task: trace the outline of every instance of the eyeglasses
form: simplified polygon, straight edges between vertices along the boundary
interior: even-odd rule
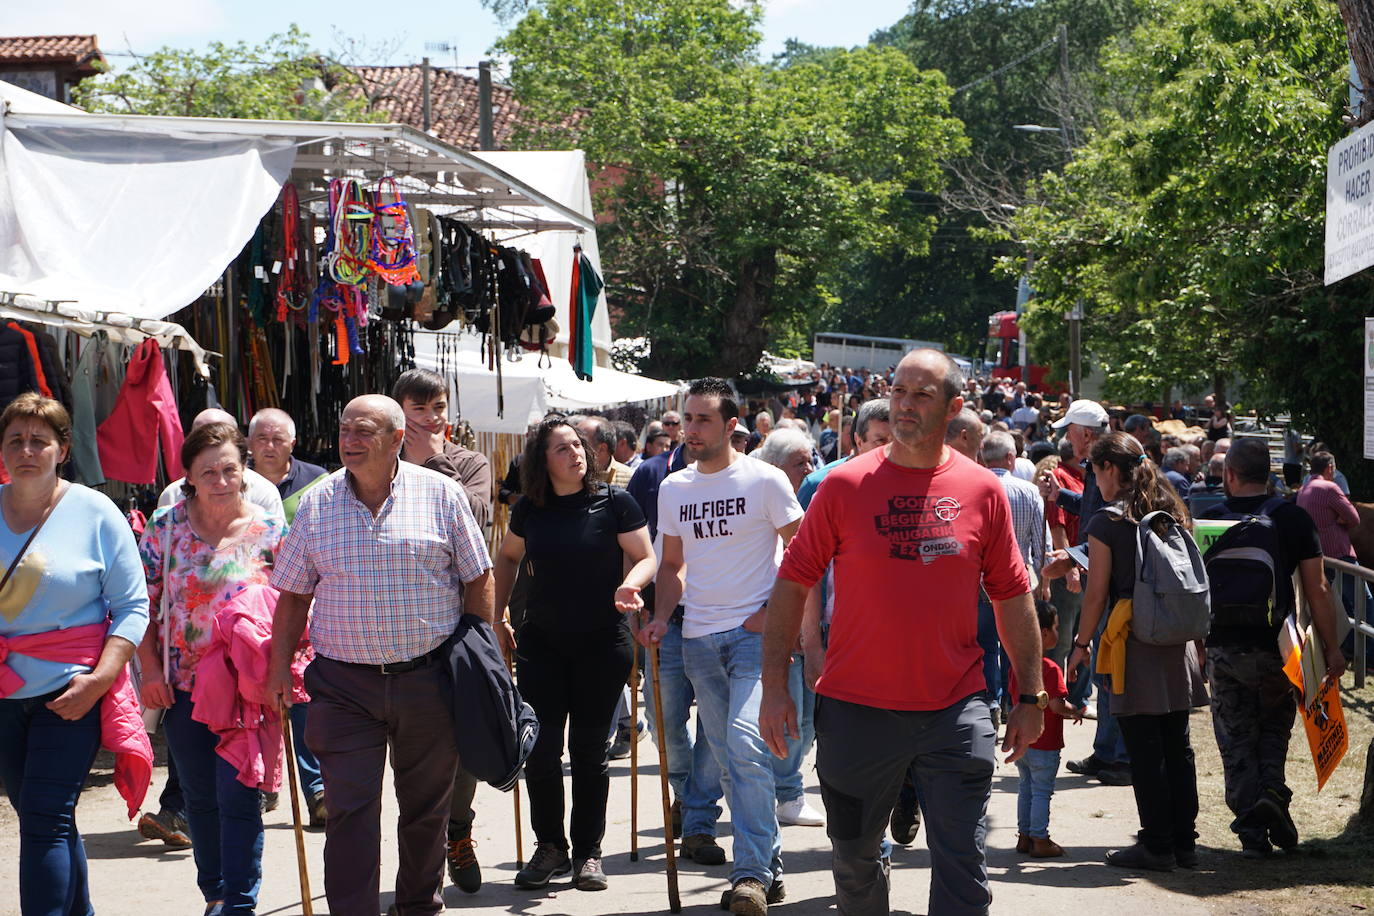
[[[661,420],[662,425],[667,426],[680,426],[680,421],[676,420]]]

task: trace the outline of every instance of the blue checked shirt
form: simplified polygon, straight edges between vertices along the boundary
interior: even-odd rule
[[[314,596],[309,638],[318,653],[338,661],[369,664],[400,663],[429,652],[453,632],[461,615],[463,583],[472,581],[493,565],[463,489],[448,477],[401,460],[391,484],[391,492],[375,518],[354,493],[345,470],[338,471],[304,494],[292,525],[279,550],[270,583],[279,590]]]
[[[1038,581],[1039,571],[1045,563],[1045,556],[1049,543],[1049,534],[1045,520],[1043,499],[1036,485],[1017,477],[1004,468],[991,468],[1002,484],[1009,501],[1012,515],[1014,534],[1027,569],[1033,571],[1033,580]]]

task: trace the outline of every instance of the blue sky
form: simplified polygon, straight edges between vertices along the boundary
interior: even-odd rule
[[[367,54],[369,64],[417,62],[428,54],[436,65],[454,64],[455,52],[425,51],[427,41],[456,45],[456,61],[464,66],[476,63],[501,32],[500,24],[475,0],[414,0],[398,4],[350,0],[75,0],[4,0],[5,11],[0,20],[0,34],[13,35],[94,33],[116,68],[127,59],[113,52],[145,52],[166,45],[181,48],[202,48],[212,40],[258,42],[294,22],[310,34],[316,45],[327,51],[339,50],[338,35],[356,40]],[[764,26],[764,55],[772,55],[790,37],[814,44],[851,46],[865,43],[872,31],[890,25],[906,12],[910,0],[769,0]]]

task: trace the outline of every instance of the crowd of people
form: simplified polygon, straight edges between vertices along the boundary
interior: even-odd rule
[[[1240,853],[1257,859],[1298,844],[1283,767],[1297,704],[1276,644],[1298,577],[1333,680],[1346,668],[1322,557],[1354,558],[1348,531],[1359,523],[1330,453],[1318,446],[1274,476],[1265,440],[1236,435],[1226,404],[1174,405],[1159,419],[1029,390],[1019,381],[968,378],[945,353],[918,349],[884,372],[823,366],[782,396],[743,406],[723,379],[694,381],[681,405],[640,428],[601,416],[551,414],[530,430],[523,450],[498,481],[484,456],[450,441],[447,380],[423,369],[404,373],[390,394],[354,398],[340,415],[337,472],[295,458],[295,424],[279,409],[259,411],[244,434],[223,410],[198,414],[180,454],[187,477],[169,485],[139,538],[105,496],[63,479],[72,421],[54,400],[26,393],[0,414],[0,454],[12,481],[1,489],[0,672],[0,777],[20,819],[19,901],[23,916],[92,912],[75,806],[99,746],[117,751],[116,784],[135,814],[150,783],[152,753],[145,725],[165,730],[170,759],[158,804],[138,819],[144,837],[192,849],[206,914],[253,914],[262,879],[263,812],[278,803],[287,706],[308,823],[325,830],[324,889],[335,916],[373,916],[379,910],[382,771],[395,772],[400,860],[392,912],[404,916],[442,911],[444,878],[471,894],[483,885],[472,835],[476,781],[459,758],[447,648],[464,614],[490,623],[540,728],[523,770],[535,845],[514,884],[537,891],[563,875],[584,892],[610,886],[602,857],[611,761],[642,731],[628,693],[637,653],[655,653],[656,679],[643,683],[650,728],[666,754],[673,831],[685,859],[729,869],[722,909],[757,916],[786,897],[780,824],[826,827],[839,910],[849,916],[889,913],[892,846],[929,836],[932,914],[987,913],[992,897],[986,862],[986,815],[998,749],[1019,770],[1017,852],[1039,859],[1067,854],[1049,833],[1065,720],[1096,719],[1093,752],[1066,769],[1134,790],[1140,832],[1105,861],[1123,869],[1196,867],[1198,797],[1188,713],[1209,703]],[[1208,555],[1212,624],[1205,640],[1149,644],[1131,628],[1143,529],[1188,537],[1197,516],[1264,528],[1270,579]],[[485,537],[497,502],[510,507],[509,529],[490,555]],[[804,763],[813,747],[823,813],[806,802]],[[722,802],[730,808],[731,855],[717,842]]]

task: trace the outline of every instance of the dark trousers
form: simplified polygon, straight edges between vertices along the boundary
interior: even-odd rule
[[[570,831],[572,856],[576,858],[599,857],[604,832],[609,785],[608,738],[621,692],[627,681],[633,659],[629,629],[620,625],[586,633],[552,633],[528,623],[520,632],[517,651],[518,689],[539,717],[540,732],[525,767],[531,821],[537,840],[567,850]],[[572,779],[572,809],[569,832],[565,832],[562,763],[565,727]]]
[[[223,901],[224,914],[253,914],[260,886],[264,832],[260,805],[261,793],[238,782],[236,769],[216,752],[220,739],[204,724],[192,719],[191,693],[176,689],[173,704],[163,720],[170,754],[177,762],[197,872],[197,882],[205,901]]]
[[[60,695],[60,690],[40,697],[0,700],[0,778],[19,819],[18,908],[20,913],[47,916],[88,916],[92,913],[84,848],[75,820],[75,809],[100,743],[99,701],[82,719],[69,722],[47,709],[45,704]]]
[[[1207,659],[1213,726],[1224,770],[1226,803],[1238,819],[1250,811],[1265,790],[1272,790],[1285,805],[1293,796],[1285,781],[1285,764],[1297,706],[1294,688],[1282,669],[1282,659],[1276,650],[1267,648],[1207,647]],[[1267,828],[1263,826],[1240,827],[1233,822],[1232,829],[1244,841],[1268,844]]]
[[[476,778],[460,765],[455,772],[447,833],[448,840],[453,841],[470,837],[475,815],[472,805],[476,792],[478,782]]]
[[[1159,854],[1191,849],[1195,846],[1198,799],[1194,756],[1189,737],[1189,709],[1158,715],[1138,715],[1120,716],[1116,719],[1129,753],[1133,788],[1141,824],[1141,840],[1150,851]]]
[[[325,889],[332,916],[377,916],[379,906],[382,779],[389,749],[399,812],[397,830],[399,860],[394,901],[399,916],[431,916],[444,909],[441,895],[445,854],[445,832],[457,759],[449,697],[451,690],[442,663],[426,665],[406,673],[390,675],[317,656],[305,673],[305,686],[312,699],[305,739],[321,764],[328,817],[324,855]]]
[[[985,856],[987,802],[990,798],[996,740],[987,696],[980,691],[944,709],[932,711],[893,711],[818,696],[816,714],[818,775],[825,807],[839,911],[846,916],[886,916],[889,912],[889,877],[879,861],[880,847],[905,773],[911,769],[922,806],[931,858],[930,914],[987,914],[991,901]]]

